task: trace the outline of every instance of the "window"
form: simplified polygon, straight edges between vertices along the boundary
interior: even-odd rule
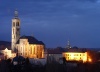
[[[17,21],[16,26],[19,26],[19,22],[18,23]]]
[[[68,55],[69,57],[69,54]]]
[[[35,53],[35,46],[34,48],[34,55]]]
[[[30,54],[32,54],[32,47],[30,47]]]
[[[17,28],[17,31],[19,31],[19,28]]]
[[[15,26],[15,22],[13,22],[13,26]]]

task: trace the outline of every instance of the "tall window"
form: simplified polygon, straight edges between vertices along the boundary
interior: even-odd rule
[[[17,21],[16,26],[19,26],[19,22],[18,23]]]
[[[35,53],[35,46],[34,48],[34,55]]]
[[[30,54],[32,54],[32,47],[30,47]]]
[[[13,26],[15,26],[15,22],[13,22]]]

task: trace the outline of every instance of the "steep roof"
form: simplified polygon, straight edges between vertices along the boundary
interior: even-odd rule
[[[22,38],[21,36],[17,42],[18,45],[21,38],[22,39],[28,39],[29,44],[39,44],[43,45],[45,44],[41,41],[38,41],[35,37],[31,36],[22,36]]]

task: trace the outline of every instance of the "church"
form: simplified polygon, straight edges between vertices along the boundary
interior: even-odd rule
[[[37,40],[34,36],[24,36],[26,35],[20,36],[20,27],[21,29],[20,25],[20,23],[21,25],[20,20],[18,16],[18,12],[16,9],[14,16],[14,18],[12,20],[12,40],[11,45],[12,51],[19,53],[17,54],[20,55],[26,58],[26,57],[31,58],[44,58],[44,54],[45,44],[41,41]]]

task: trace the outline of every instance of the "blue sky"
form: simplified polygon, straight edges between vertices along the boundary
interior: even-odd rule
[[[17,9],[19,13],[19,17],[21,21],[21,35],[33,35],[38,39],[43,41],[46,45],[46,47],[56,47],[60,46],[62,47],[66,47],[68,39],[69,41],[70,39],[71,46],[85,47],[92,48],[100,48],[100,0],[0,0],[0,40],[5,40],[10,41],[11,39],[11,19],[13,18],[14,14],[14,10]]]

